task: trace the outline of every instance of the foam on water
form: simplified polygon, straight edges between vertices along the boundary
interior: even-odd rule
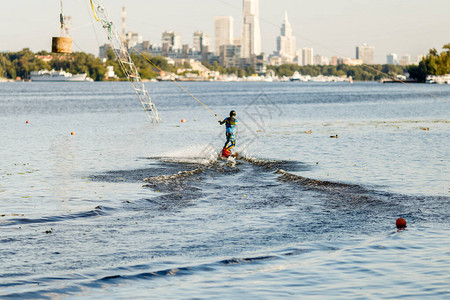
[[[186,146],[179,149],[163,152],[159,158],[166,161],[182,163],[188,163],[195,164],[208,165],[217,160],[217,158],[220,152],[209,144],[204,144],[202,145],[198,145]]]

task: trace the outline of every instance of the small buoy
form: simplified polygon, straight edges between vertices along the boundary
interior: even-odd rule
[[[75,135],[75,131],[74,133],[72,130],[71,135]]]
[[[29,122],[27,119],[26,123],[28,124]]]
[[[405,219],[401,218],[399,218],[396,220],[396,224],[397,228],[405,228],[407,227],[406,223],[407,224]]]
[[[312,130],[309,130],[304,132],[307,134],[311,134],[312,132]]]
[[[181,119],[181,122],[184,123],[187,121],[185,119]]]

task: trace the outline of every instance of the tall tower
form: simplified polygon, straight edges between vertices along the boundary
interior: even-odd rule
[[[201,52],[210,51],[210,39],[209,35],[205,33],[200,31],[196,31],[193,35],[193,47],[197,52]]]
[[[122,20],[122,32],[121,37],[122,35],[122,40],[125,40],[126,36],[126,13],[125,6],[123,6],[122,9],[122,14],[121,12]]]
[[[243,0],[243,12],[242,35],[242,58],[251,58],[252,56],[261,54],[261,37],[259,19],[259,0]]]
[[[281,57],[286,58],[288,62],[292,62],[296,55],[296,38],[292,34],[292,28],[289,22],[287,12],[286,10],[283,24],[281,28],[281,35],[277,39],[277,49],[278,53]]]
[[[215,26],[214,29],[214,51],[216,55],[220,55],[220,46],[225,45],[229,45],[233,44],[234,34],[234,21],[233,17],[229,16],[216,16],[214,22]]]
[[[356,59],[360,59],[362,60],[364,64],[373,64],[374,62],[374,47],[366,44],[361,45],[363,46],[357,46],[356,49]]]

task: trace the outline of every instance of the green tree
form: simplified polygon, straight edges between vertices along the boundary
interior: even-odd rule
[[[443,47],[444,51],[440,53],[435,49],[430,49],[426,57],[424,57],[418,66],[408,66],[408,72],[410,73],[410,77],[419,81],[425,82],[427,75],[444,75],[450,73],[450,44],[445,44]]]

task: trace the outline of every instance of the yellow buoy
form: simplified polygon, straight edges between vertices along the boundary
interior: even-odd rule
[[[52,40],[52,52],[57,53],[72,53],[72,38],[68,37],[53,37]]]

